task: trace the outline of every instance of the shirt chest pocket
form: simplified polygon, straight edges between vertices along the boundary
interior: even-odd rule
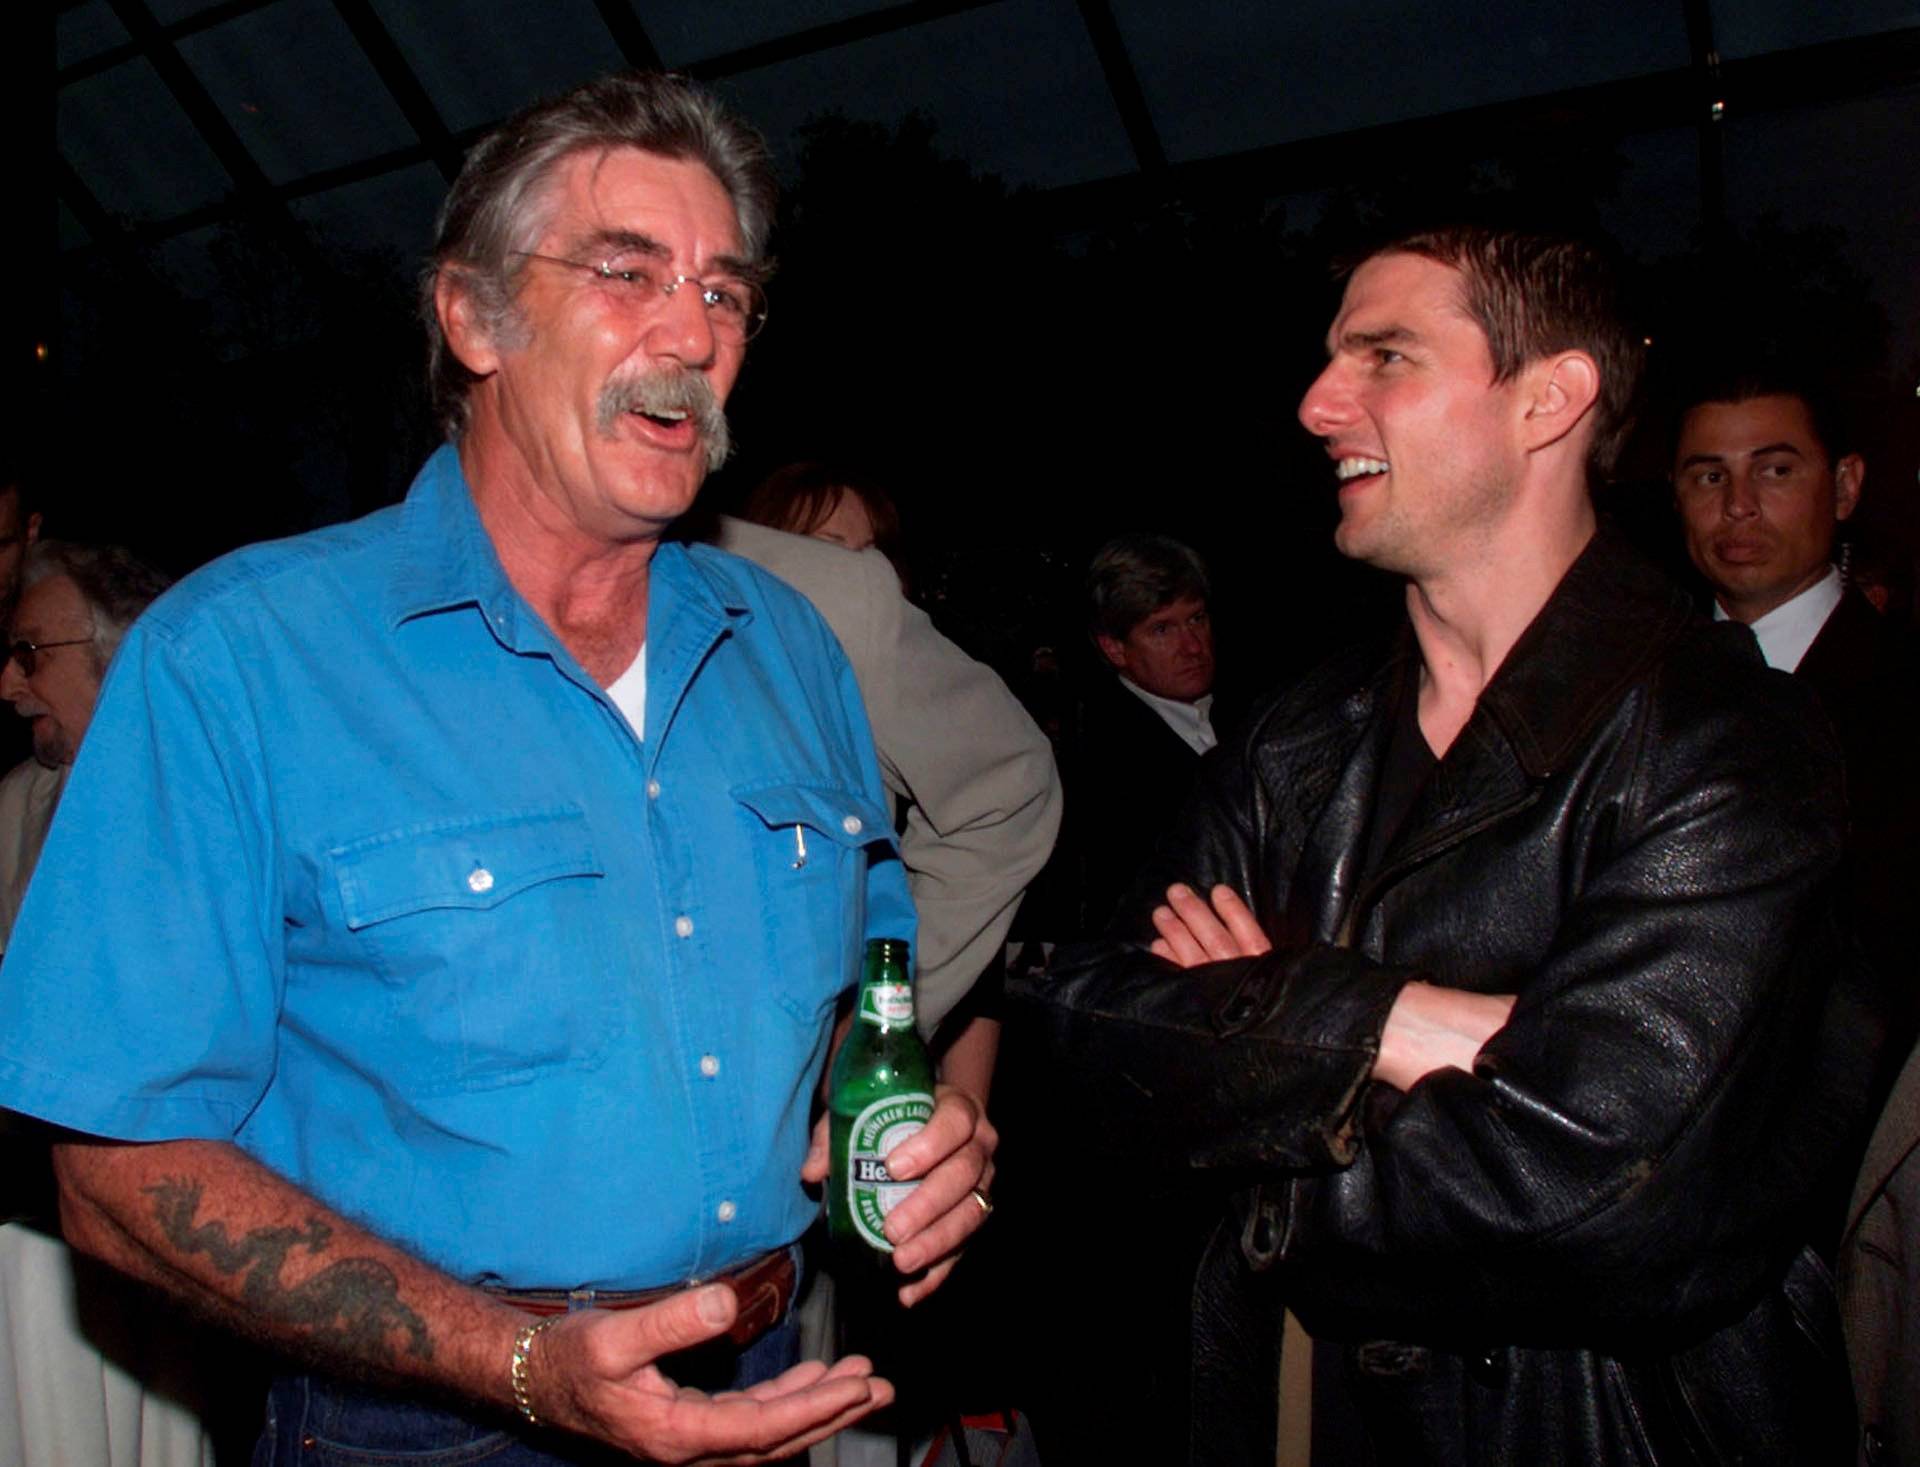
[[[777,974],[777,995],[782,1006],[803,1022],[815,1023],[843,989],[856,979],[865,933],[865,896],[869,861],[897,856],[897,840],[886,812],[864,795],[831,785],[768,781],[738,786],[731,791],[755,854],[754,871],[767,921],[761,923],[761,972]]]
[[[419,823],[352,842],[328,853],[353,959],[376,970],[385,988],[385,1012],[365,1039],[381,1048],[378,1074],[404,1092],[426,1094],[518,1084],[556,1066],[592,1067],[604,1056],[616,1033],[625,974],[615,970],[603,865],[595,850],[588,821],[576,807],[566,806]]]

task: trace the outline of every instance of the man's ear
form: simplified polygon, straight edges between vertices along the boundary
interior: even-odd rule
[[[1104,634],[1096,634],[1094,640],[1097,646],[1110,665],[1117,669],[1123,669],[1126,664],[1126,649],[1123,641]]]
[[[1848,454],[1839,459],[1835,466],[1835,517],[1837,521],[1846,520],[1857,508],[1864,479],[1864,459],[1858,454]]]
[[[470,290],[455,271],[442,269],[436,278],[434,289],[435,308],[449,350],[474,376],[485,377],[498,369],[499,355],[491,333],[483,327]]]
[[[1525,375],[1529,386],[1523,423],[1523,444],[1530,451],[1547,447],[1568,436],[1591,412],[1599,396],[1600,374],[1595,362],[1586,352],[1571,350],[1559,352],[1533,365]]]

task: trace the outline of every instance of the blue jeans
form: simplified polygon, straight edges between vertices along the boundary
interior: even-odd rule
[[[346,1385],[309,1374],[277,1377],[269,1393],[265,1424],[252,1456],[253,1467],[457,1467],[484,1462],[490,1467],[576,1467],[634,1460],[574,1436],[461,1412],[360,1386]],[[739,1352],[722,1341],[661,1362],[676,1383],[712,1391],[742,1388],[773,1377],[799,1361],[799,1328],[790,1310],[787,1317]]]

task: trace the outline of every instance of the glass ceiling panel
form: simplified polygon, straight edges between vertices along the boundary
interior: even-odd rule
[[[329,0],[284,0],[276,4],[180,40],[178,50],[269,179],[276,183],[290,182],[312,173],[413,144],[419,140]]]
[[[221,0],[143,0],[153,15],[163,26],[187,19],[210,8]]]
[[[446,191],[446,184],[435,166],[425,163],[291,202],[290,209],[303,222],[313,227],[324,243],[385,250],[408,268],[423,260],[432,240],[434,216]]]
[[[1796,46],[1869,35],[1888,30],[1920,26],[1920,7],[1911,0],[1849,0],[1844,4],[1813,5],[1803,0],[1710,0],[1716,49],[1726,58],[1750,57]]]
[[[935,148],[1018,186],[1053,187],[1128,172],[1136,166],[1106,80],[1072,0],[1039,0],[971,11],[720,80],[716,85],[768,138],[783,170],[790,170],[799,150],[795,132],[807,119],[831,112],[892,125],[916,110],[936,123]]]
[[[1113,0],[1113,8],[1170,159],[1183,162],[1686,66],[1690,60],[1682,7],[1676,0],[1619,0],[1607,6],[1542,6],[1531,0],[1486,0],[1467,26],[1456,9],[1426,0],[1347,0],[1339,6],[1251,6],[1231,0],[1192,0],[1175,8],[1149,0]]]
[[[142,58],[121,64],[60,89],[57,100],[58,149],[104,208],[138,222],[169,218],[224,197],[233,183],[151,66]]]
[[[129,34],[104,0],[89,0],[87,3],[59,12],[56,18],[56,60],[59,67],[64,68],[126,42]]]
[[[590,0],[541,0],[540,4],[492,6],[484,24],[474,24],[472,0],[373,0],[374,9],[408,60],[446,125],[455,132],[496,122],[536,98],[625,65],[622,53]]]
[[[781,5],[717,4],[710,0],[643,0],[636,12],[662,60],[670,67],[682,67],[704,59],[835,22],[891,8],[887,0],[785,0]]]

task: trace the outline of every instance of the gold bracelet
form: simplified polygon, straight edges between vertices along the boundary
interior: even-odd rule
[[[523,1326],[516,1334],[511,1355],[510,1378],[515,1405],[529,1424],[540,1424],[530,1402],[530,1358],[534,1341],[545,1330],[561,1322],[565,1314],[555,1314]]]

